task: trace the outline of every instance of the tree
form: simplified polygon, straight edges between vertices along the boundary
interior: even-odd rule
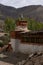
[[[15,26],[16,26],[15,22],[16,21],[11,18],[7,18],[5,21],[5,25],[4,28],[5,32],[9,32],[15,30]]]
[[[27,28],[31,30],[32,30],[32,25],[33,23],[31,19],[28,19],[28,23]]]
[[[32,19],[28,19],[28,23],[27,27],[28,29],[36,31],[41,30],[43,29],[43,23],[39,22],[36,21]]]

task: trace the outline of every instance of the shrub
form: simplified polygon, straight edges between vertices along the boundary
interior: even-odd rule
[[[3,47],[4,46],[3,42],[0,41],[0,47]]]

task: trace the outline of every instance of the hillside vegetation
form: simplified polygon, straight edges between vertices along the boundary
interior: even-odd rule
[[[28,29],[36,31],[39,30],[43,30],[43,23],[35,21],[36,20],[28,19],[28,24],[27,25]]]

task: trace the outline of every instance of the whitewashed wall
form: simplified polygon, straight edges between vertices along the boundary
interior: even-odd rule
[[[19,48],[20,40],[16,39],[11,39],[10,43],[8,44],[11,44],[12,47],[14,52],[18,52],[19,50]]]
[[[26,44],[24,44],[19,41],[21,40],[15,39],[11,39],[10,45],[11,44],[14,52],[19,52],[17,51],[24,53],[29,53],[41,51],[43,52],[43,45],[34,45],[30,44],[32,45]]]
[[[23,53],[32,53],[36,52],[41,51],[43,52],[43,46],[42,45],[38,46],[40,45],[34,45],[24,44],[20,44],[19,47],[19,51]]]

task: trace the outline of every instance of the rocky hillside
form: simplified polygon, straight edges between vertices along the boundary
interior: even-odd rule
[[[9,17],[16,18],[16,14],[17,16],[16,12],[16,8],[11,7],[9,6],[10,7],[6,6],[0,4],[0,19],[6,19],[4,18]]]
[[[18,18],[22,13],[24,17],[32,18],[38,21],[43,22],[43,6],[39,5],[33,5],[20,8],[16,8],[8,6],[3,6],[5,5],[0,4],[0,19],[4,19],[3,20],[7,17]]]

